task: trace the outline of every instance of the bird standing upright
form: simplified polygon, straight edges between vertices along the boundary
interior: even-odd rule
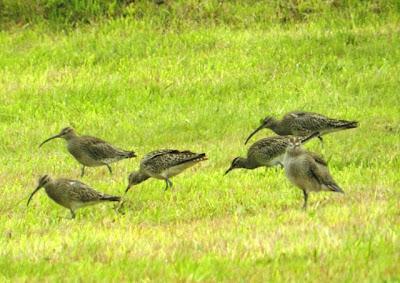
[[[283,163],[286,175],[290,182],[297,186],[303,191],[304,201],[303,209],[307,209],[308,193],[312,191],[316,192],[321,191],[329,191],[341,193],[344,193],[337,183],[335,182],[328,169],[327,164],[319,155],[309,152],[302,148],[301,143],[301,138],[297,137],[293,137],[289,139],[289,144],[285,152]]]
[[[172,183],[170,178],[179,174],[186,169],[202,161],[207,160],[206,153],[194,153],[190,151],[182,151],[170,149],[164,149],[162,150],[156,150],[145,155],[141,161],[139,170],[131,173],[128,179],[128,185],[125,191],[127,194],[132,185],[136,185],[146,180],[151,177],[158,179],[165,180],[166,185],[165,190],[172,187]]]
[[[322,141],[322,135],[329,133],[358,127],[358,121],[350,121],[333,119],[317,113],[296,111],[285,114],[281,121],[269,116],[261,120],[261,125],[249,135],[245,142],[245,145],[250,139],[250,138],[263,128],[269,128],[277,134],[280,135],[285,135],[304,136],[318,131],[321,134],[317,137]]]
[[[39,191],[40,188],[44,187],[47,194],[50,198],[58,204],[70,210],[72,218],[75,218],[75,211],[80,208],[83,207],[106,201],[120,201],[121,198],[118,196],[113,196],[101,193],[91,188],[85,184],[81,182],[75,180],[65,179],[52,179],[49,175],[45,175],[41,177],[40,176],[37,188],[32,192],[28,200],[27,204],[28,206],[34,194]]]
[[[109,170],[110,174],[112,174],[112,170],[110,164],[126,158],[136,157],[135,153],[131,151],[122,150],[113,146],[105,141],[95,137],[89,136],[78,136],[73,128],[69,127],[62,129],[60,133],[47,139],[41,143],[39,147],[51,140],[57,138],[62,138],[66,140],[68,150],[78,162],[82,164],[81,177],[84,177],[85,166],[89,167],[106,166]]]

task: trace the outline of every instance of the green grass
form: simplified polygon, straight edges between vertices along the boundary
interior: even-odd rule
[[[362,23],[347,17],[293,24],[232,27],[228,23],[162,28],[146,20],[116,19],[63,32],[40,25],[29,28],[14,27],[0,32],[0,187],[0,281],[8,281],[181,281],[302,282],[396,282],[400,280],[400,224],[399,220],[400,176],[400,96],[400,44],[398,16],[372,18]],[[124,215],[114,213],[112,205],[104,204],[80,210],[76,220],[69,220],[69,212],[53,203],[43,191],[35,196],[29,209],[25,204],[40,175],[45,174],[79,179],[80,166],[67,152],[62,140],[54,141],[38,150],[39,143],[69,124],[79,132],[101,137],[123,148],[135,150],[141,158],[148,151],[161,148],[187,149],[208,154],[209,160],[173,179],[175,189],[164,193],[162,181],[149,180],[130,190]],[[223,177],[233,158],[245,154],[244,140],[266,114],[279,116],[294,109],[313,111],[340,118],[360,120],[360,128],[326,136],[323,148],[316,140],[306,146],[324,155],[335,178],[345,191],[345,195],[325,193],[311,194],[308,212],[301,211],[302,193],[286,180],[280,169],[237,170]],[[139,158],[114,164],[114,174],[110,177],[106,168],[89,168],[82,181],[106,193],[121,194],[126,186],[128,173],[138,168]],[[251,141],[272,134],[265,130]]]

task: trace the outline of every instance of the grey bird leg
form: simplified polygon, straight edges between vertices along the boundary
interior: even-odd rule
[[[167,191],[168,189],[169,184],[168,183],[167,179],[165,179],[166,187],[165,185],[164,191]]]
[[[318,136],[318,138],[323,145],[323,138],[320,136]]]
[[[111,176],[112,174],[112,169],[110,165],[108,164],[104,164],[107,166],[110,173]]]
[[[167,181],[168,183],[170,188],[171,188],[172,190],[173,184],[168,178]]]
[[[74,219],[76,215],[75,216],[75,212],[71,209],[70,210],[71,214],[71,218]]]
[[[307,206],[308,197],[308,193],[304,190],[303,189],[304,201],[303,209],[306,210]]]
[[[81,171],[81,177],[83,177],[85,172],[85,166],[82,166]]]
[[[166,186],[164,190],[165,192],[166,190],[167,192],[168,188],[172,188],[172,183],[167,177],[166,180],[165,178]]]

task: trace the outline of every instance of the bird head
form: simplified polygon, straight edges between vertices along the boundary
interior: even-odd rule
[[[245,159],[241,157],[237,157],[233,159],[230,166],[227,171],[223,174],[225,175],[229,173],[231,171],[235,169],[242,168],[244,168],[244,163],[243,165],[244,160]]]
[[[264,128],[270,128],[271,126],[275,121],[273,117],[272,116],[268,116],[266,117],[260,121],[260,126],[253,131],[248,137],[245,142],[246,145],[247,143],[253,135],[254,135],[259,131]]]
[[[48,175],[44,175],[39,178],[38,185],[34,191],[31,194],[28,200],[27,205],[28,206],[34,194],[38,192],[40,188],[44,187],[44,186],[50,182],[51,182],[51,177]]]
[[[302,150],[303,152],[302,144],[303,144],[312,139],[320,135],[320,132],[315,132],[307,136],[289,136],[288,145],[286,149],[287,152],[295,154],[296,153],[301,153]]]
[[[42,142],[39,146],[40,147],[47,142],[53,139],[57,138],[61,138],[68,139],[76,135],[76,134],[73,128],[69,127],[65,127],[67,128],[62,129],[60,133],[49,138]]]
[[[294,136],[289,138],[287,150],[294,150],[301,147],[302,143],[302,139],[303,138]]]
[[[131,173],[128,178],[128,185],[125,191],[126,194],[130,189],[131,187],[140,183],[149,178],[149,176],[140,172],[141,171],[135,171]]]

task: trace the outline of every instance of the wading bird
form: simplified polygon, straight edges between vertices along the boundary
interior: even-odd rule
[[[320,157],[317,154],[309,152],[302,148],[301,143],[301,139],[298,137],[293,137],[289,139],[289,143],[284,156],[283,164],[285,169],[285,173],[290,182],[292,183],[303,191],[304,201],[303,209],[306,209],[309,192],[328,191],[342,193],[344,193],[334,180],[329,171],[326,162]]]
[[[45,175],[41,177],[40,176],[37,188],[32,192],[28,200],[27,205],[28,206],[34,194],[39,191],[40,188],[44,187],[47,194],[49,198],[50,198],[58,204],[70,210],[72,218],[75,218],[75,211],[79,208],[95,204],[106,201],[120,201],[120,196],[113,196],[101,193],[91,188],[85,184],[81,182],[75,180],[63,179],[52,179],[49,175]]]
[[[305,136],[318,131],[321,134],[317,137],[322,141],[322,135],[333,132],[354,128],[358,127],[358,121],[348,121],[329,118],[318,113],[306,112],[288,112],[280,121],[270,116],[268,116],[261,121],[261,125],[249,135],[245,142],[246,145],[251,137],[257,133],[260,129],[266,128],[270,129],[279,135],[285,136],[283,135]]]
[[[136,185],[146,180],[151,177],[158,179],[164,180],[166,184],[165,190],[172,187],[172,183],[170,178],[179,174],[186,169],[202,161],[207,160],[206,153],[194,153],[190,151],[182,151],[170,149],[164,149],[151,152],[145,155],[141,161],[139,170],[131,173],[128,179],[128,185],[125,191],[126,194],[132,186]]]
[[[89,167],[106,166],[112,175],[112,170],[110,164],[127,158],[136,157],[135,153],[131,151],[122,150],[113,146],[105,141],[95,137],[89,136],[81,136],[77,135],[74,129],[70,127],[66,128],[62,129],[60,133],[47,139],[41,143],[39,147],[51,140],[57,138],[62,138],[66,140],[67,144],[67,148],[70,153],[78,162],[82,164],[81,177],[84,177],[85,166]]]

